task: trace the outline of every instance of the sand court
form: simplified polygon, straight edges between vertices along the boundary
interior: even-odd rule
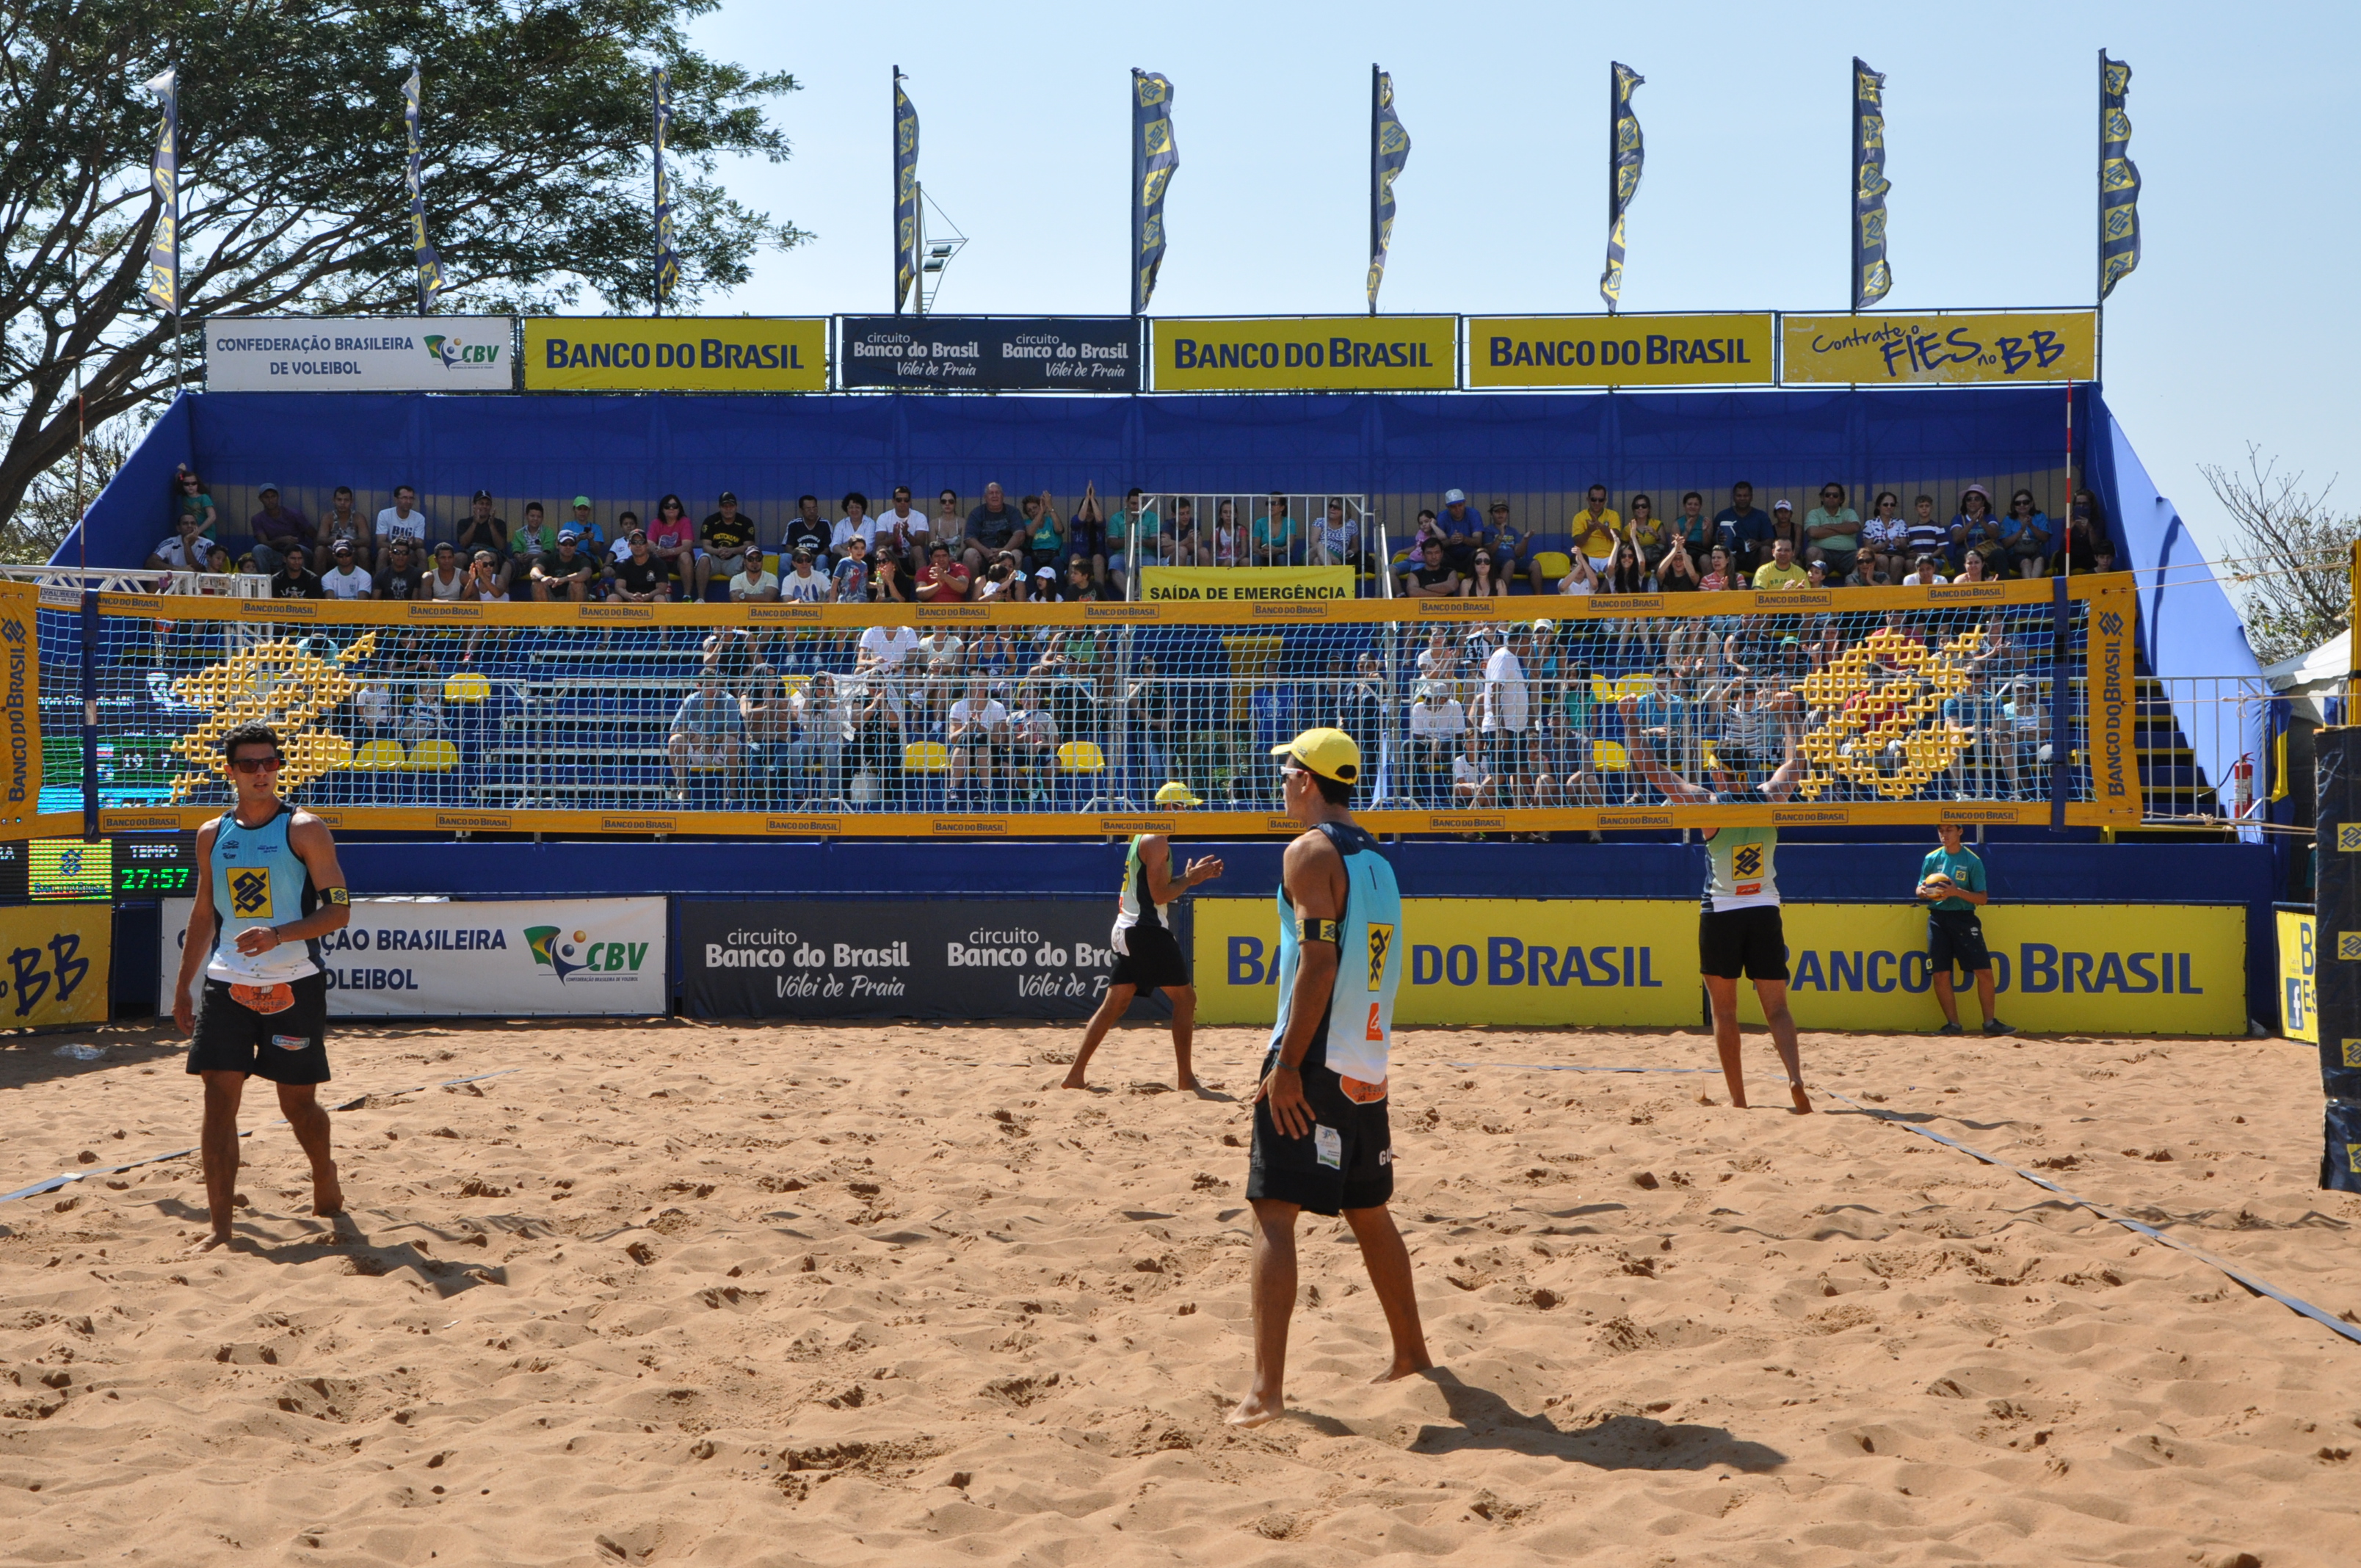
[[[2361,1558],[2361,1347],[2019,1179],[1827,1100],[1817,1116],[1728,1109],[1718,1074],[1548,1072],[1530,1066],[1710,1067],[1704,1035],[1415,1031],[1395,1052],[1396,1212],[1411,1248],[1437,1376],[1373,1387],[1386,1332],[1342,1223],[1307,1219],[1286,1419],[1250,1432],[1222,1425],[1249,1367],[1244,1179],[1255,1032],[1200,1032],[1204,1099],[1175,1093],[1160,1029],[1119,1030],[1093,1065],[1101,1092],[1059,1091],[1071,1030],[761,1027],[671,1023],[336,1030],[328,1102],[511,1068],[496,1080],[370,1097],[334,1118],[349,1214],[312,1219],[303,1159],[283,1126],[247,1140],[236,1254],[184,1256],[205,1223],[195,1161],[164,1161],[0,1208],[0,1562],[419,1563],[1334,1563],[1461,1555],[1472,1563],[2342,1564]],[[2319,1092],[2310,1048],[2272,1042],[1817,1038],[1806,1032],[1807,1081],[2000,1156],[2209,1250],[2333,1312],[2361,1316],[2360,1198],[2316,1191]],[[198,1095],[163,1036],[115,1028],[101,1061],[59,1058],[52,1036],[0,1053],[0,1187],[192,1144]],[[1756,1100],[1777,1085],[1766,1039],[1748,1036]]]

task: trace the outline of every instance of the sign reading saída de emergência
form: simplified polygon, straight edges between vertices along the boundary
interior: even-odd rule
[[[1141,383],[1137,323],[1130,318],[1013,318],[916,317],[903,316],[840,318],[839,385],[847,389],[898,388],[1000,390],[1138,391]]]
[[[692,1015],[825,1018],[868,1015],[955,1020],[1086,1017],[1103,996],[1115,956],[1109,945],[1113,900],[980,900],[682,904],[684,1005]]]

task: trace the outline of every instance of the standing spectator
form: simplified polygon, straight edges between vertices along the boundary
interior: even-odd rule
[[[2037,509],[2032,490],[2020,488],[2012,494],[2009,518],[2003,527],[2003,542],[2010,566],[2021,576],[2032,577],[2043,575],[2050,551],[2050,521]]]
[[[1900,517],[1898,494],[1889,489],[1877,492],[1871,516],[1863,523],[1860,535],[1860,554],[1872,558],[1871,575],[1892,578],[1899,576],[1908,540],[1909,525]]]
[[[1311,564],[1316,565],[1358,565],[1360,551],[1360,532],[1358,520],[1347,520],[1344,499],[1332,497],[1327,503],[1325,519],[1314,526],[1311,542]]]
[[[737,556],[739,569],[727,580],[726,590],[730,603],[777,602],[785,597],[781,581],[775,574],[766,568],[762,554],[752,550],[741,550]],[[807,564],[807,556],[799,560],[799,565]]]
[[[919,643],[915,629],[907,626],[872,626],[863,629],[856,641],[856,676],[866,681],[873,692],[863,726],[864,740],[881,772],[889,759],[896,765],[900,759],[900,740],[906,728],[908,710],[906,693],[915,666],[911,662]]]
[[[742,574],[748,554],[753,554],[759,570],[760,554],[754,550],[755,526],[752,520],[741,511],[736,492],[725,490],[719,497],[717,511],[705,519],[699,532],[703,553],[698,561],[697,598],[702,601],[712,576],[718,575],[728,580]]]
[[[919,601],[930,603],[963,602],[969,598],[972,578],[963,565],[952,560],[950,545],[939,537],[929,545],[929,565],[916,588]]]
[[[254,541],[251,553],[258,568],[275,574],[291,549],[299,554],[311,532],[310,523],[299,510],[283,505],[279,486],[266,482],[257,492],[260,509],[249,520],[249,532]]]
[[[774,809],[791,807],[797,797],[797,787],[807,771],[808,758],[800,744],[794,701],[773,667],[758,662],[750,668],[747,681],[737,699],[747,751],[747,763],[759,805]]]
[[[862,604],[869,601],[870,565],[867,558],[868,542],[862,533],[854,532],[844,542],[844,554],[837,562],[832,571],[834,602],[843,604]]]
[[[622,560],[614,563],[609,569],[615,597],[626,602],[654,603],[668,601],[671,591],[670,575],[653,554],[645,531],[634,528],[625,537],[628,553]]]
[[[812,554],[816,566],[824,575],[830,562],[829,549],[834,531],[820,513],[817,496],[807,494],[798,499],[796,514],[785,525],[780,543],[781,559],[791,559],[796,550],[807,550]]]
[[[456,558],[464,570],[470,568],[475,554],[486,551],[493,555],[504,587],[509,572],[506,554],[511,535],[507,522],[494,514],[494,499],[489,491],[479,488],[471,496],[469,514],[457,527],[456,541]]]
[[[1430,537],[1423,541],[1419,563],[1400,573],[1400,595],[1409,598],[1447,598],[1456,596],[1460,591],[1461,579],[1459,575],[1444,563],[1444,544],[1441,538]]]
[[[964,527],[962,561],[971,577],[981,572],[987,562],[1007,546],[1022,518],[1021,510],[1008,503],[1003,488],[996,480],[986,484],[983,502],[969,513]]]
[[[390,601],[407,601],[422,598],[420,587],[427,574],[408,538],[397,538],[388,543],[386,567],[374,583],[374,598]],[[451,545],[446,542],[438,546],[442,560],[450,561]],[[459,576],[454,565],[452,574],[455,582]]]
[[[1821,487],[1818,505],[1807,513],[1804,521],[1805,559],[1825,561],[1831,577],[1840,577],[1852,569],[1852,558],[1861,548],[1859,515],[1846,504],[1846,490],[1842,485],[1832,481]]]
[[[1954,964],[1974,975],[1985,1036],[2004,1036],[2012,1031],[1996,1014],[1993,968],[1982,927],[1980,910],[1988,901],[1985,870],[1980,857],[1963,845],[1961,828],[1954,823],[1938,826],[1938,848],[1925,856],[1915,895],[1928,910],[1928,958],[1935,995],[1947,1021],[1936,1033],[1953,1036],[1962,1034],[1954,991]]]
[[[1464,576],[1470,568],[1476,550],[1490,542],[1482,519],[1469,503],[1464,491],[1455,488],[1444,491],[1443,512],[1434,520],[1436,534],[1443,539],[1445,564]],[[1413,535],[1413,545],[1422,544],[1422,535]],[[1433,514],[1421,513],[1422,519]]]
[[[651,553],[674,584],[673,597],[686,600],[695,592],[699,554],[694,525],[687,517],[685,502],[677,493],[666,493],[660,500],[645,530]]]
[[[185,516],[192,516],[197,520],[199,534],[210,537],[217,527],[217,510],[214,499],[198,476],[182,466],[176,471],[172,493],[172,513],[176,536],[178,532],[178,520]]]
[[[1772,559],[1754,572],[1752,583],[1756,591],[1798,587],[1808,584],[1809,572],[1795,562],[1792,542],[1784,537],[1777,537],[1772,543]]]
[[[1653,514],[1652,498],[1642,492],[1631,498],[1625,536],[1635,547],[1645,572],[1653,573],[1665,552],[1668,525]]]
[[[524,509],[522,524],[511,533],[510,555],[515,569],[526,573],[529,581],[532,568],[555,551],[556,536],[544,519],[544,509],[540,501],[531,501]]]
[[[563,599],[580,604],[591,597],[591,587],[601,569],[598,562],[582,549],[571,530],[560,536],[554,553],[536,561],[531,569],[530,577],[533,598],[538,603]]]
[[[745,724],[740,708],[718,674],[709,671],[699,675],[696,688],[683,699],[674,716],[667,741],[667,755],[673,780],[675,801],[687,802],[687,776],[691,771],[720,771],[733,794],[741,777],[745,761]]]
[[[319,576],[307,569],[303,551],[300,543],[291,543],[287,551],[279,557],[279,566],[272,576],[270,587],[271,598],[278,598],[322,599],[326,597]]]
[[[1574,553],[1588,557],[1595,570],[1603,576],[1609,567],[1616,542],[1620,536],[1623,522],[1620,514],[1608,505],[1609,492],[1605,484],[1594,483],[1587,489],[1585,509],[1576,513],[1567,525]]]
[[[1914,518],[1907,526],[1904,541],[1904,558],[1915,566],[1917,556],[1930,554],[1940,558],[1947,557],[1951,536],[1949,531],[1937,518],[1935,499],[1930,495],[1921,494],[1914,502]]]
[[[1297,547],[1301,537],[1298,521],[1290,513],[1289,499],[1282,492],[1273,491],[1269,498],[1266,513],[1255,520],[1253,527],[1253,546],[1256,564],[1266,565],[1287,565],[1294,563]]]
[[[331,554],[336,542],[343,540],[354,543],[356,561],[369,562],[378,558],[379,554],[368,517],[357,510],[354,492],[350,486],[337,486],[332,494],[331,510],[319,522],[316,532],[319,551],[323,558]]]
[[[1955,566],[1963,565],[1965,554],[1971,551],[1985,556],[1987,567],[1993,564],[1993,558],[2004,554],[2005,546],[2002,528],[1993,512],[1990,493],[1981,483],[1971,483],[1961,493],[1959,514],[1953,519],[1950,532],[1950,560]]]
[[[1110,571],[1117,570],[1113,555],[1137,556],[1137,565],[1153,564],[1157,560],[1162,524],[1158,512],[1147,504],[1143,489],[1136,485],[1127,491],[1123,510],[1113,521]]]
[[[814,798],[824,805],[844,801],[845,770],[853,732],[851,705],[829,671],[816,671],[806,688],[790,698],[804,766],[813,773]]]
[[[427,571],[414,592],[416,598],[432,602],[459,602],[468,598],[470,569],[461,565],[459,553],[453,543],[447,541],[436,543],[433,566]],[[489,556],[489,550],[478,553]]]
[[[377,565],[381,572],[390,559],[389,551],[391,541],[398,536],[410,540],[414,559],[422,555],[429,527],[427,516],[417,509],[417,491],[407,483],[395,487],[393,504],[377,513],[375,527],[378,546]]]
[[[1462,751],[1468,728],[1464,707],[1453,694],[1448,680],[1430,678],[1417,682],[1408,724],[1413,774],[1417,782],[1415,798],[1429,807],[1448,806],[1446,781],[1452,759]]]
[[[1108,569],[1108,537],[1104,516],[1093,485],[1087,485],[1083,495],[1068,519],[1063,557],[1054,565],[1062,566],[1063,561],[1079,555],[1088,563],[1092,580],[1104,582]]]
[[[816,572],[813,551],[806,547],[796,549],[793,555],[791,569],[784,578],[774,579],[775,598],[786,602],[818,604],[825,601],[832,587],[832,580]]]
[[[327,596],[343,600],[365,599],[371,597],[372,579],[370,572],[357,564],[353,544],[346,541],[331,550],[332,567],[319,577],[320,586]]]
[[[844,556],[851,540],[859,538],[865,547],[874,543],[875,523],[867,516],[868,500],[864,493],[856,490],[848,492],[842,499],[843,515],[832,528],[829,546],[831,556],[839,560]]]
[[[152,571],[174,570],[203,571],[215,543],[202,534],[203,516],[195,510],[183,510],[175,520],[175,534],[159,542],[146,561],[146,568]]]
[[[1769,516],[1752,508],[1753,488],[1750,481],[1740,480],[1731,486],[1732,505],[1714,515],[1715,540],[1729,550],[1734,568],[1749,573],[1770,557],[1769,544],[1774,534]]]
[[[1530,689],[1522,661],[1531,645],[1531,629],[1522,622],[1511,622],[1503,643],[1488,658],[1478,703],[1486,788],[1493,797],[1512,807],[1521,804],[1528,791],[1531,774],[1529,750],[1531,717]]]

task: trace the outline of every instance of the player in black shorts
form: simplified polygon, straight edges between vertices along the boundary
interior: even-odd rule
[[[1086,1089],[1086,1065],[1106,1035],[1141,992],[1161,991],[1170,1002],[1178,1089],[1191,1092],[1199,1089],[1191,1066],[1195,995],[1185,955],[1169,924],[1167,907],[1191,890],[1220,876],[1224,864],[1218,858],[1205,857],[1191,862],[1179,878],[1171,876],[1171,846],[1164,834],[1135,835],[1127,853],[1111,944],[1116,953],[1108,988],[1087,1026],[1084,1037],[1062,1088]],[[1160,787],[1155,798],[1159,810],[1187,809],[1202,804],[1185,784],[1175,782]]]
[[[239,1158],[237,1115],[247,1078],[258,1075],[274,1081],[280,1108],[312,1166],[315,1215],[341,1212],[343,1197],[330,1147],[330,1119],[317,1102],[316,1086],[331,1077],[324,1041],[326,979],[319,962],[318,939],[348,924],[349,899],[330,832],[319,818],[284,803],[276,791],[283,759],[275,731],[258,724],[232,729],[220,743],[236,800],[228,813],[198,829],[196,895],[171,1001],[175,1025],[192,1036],[186,1070],[203,1080],[204,1104],[201,1148],[211,1227],[201,1251],[230,1244]],[[190,988],[201,967],[205,974],[202,1006],[192,1003]]]

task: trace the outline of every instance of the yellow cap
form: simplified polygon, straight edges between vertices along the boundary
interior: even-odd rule
[[[1334,728],[1316,728],[1304,730],[1289,742],[1271,749],[1270,755],[1290,758],[1313,773],[1347,784],[1356,784],[1361,767],[1361,749],[1349,734]]]
[[[1154,797],[1155,804],[1161,806],[1198,806],[1202,803],[1184,783],[1171,782],[1160,786]]]

